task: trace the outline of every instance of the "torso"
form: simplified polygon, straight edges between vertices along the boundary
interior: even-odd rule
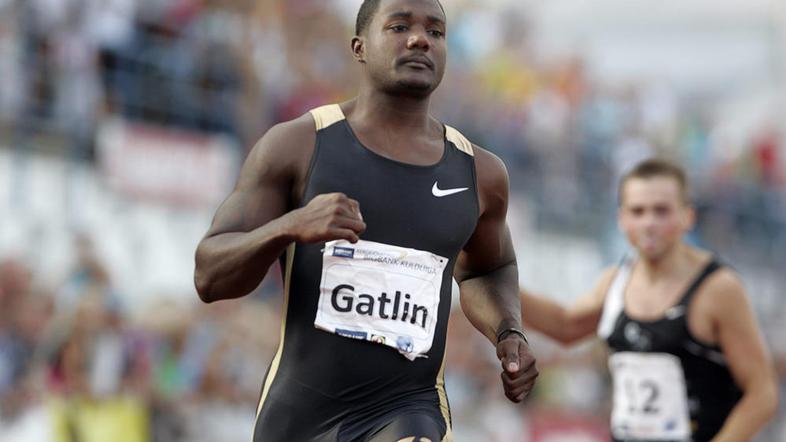
[[[608,292],[599,332],[607,341],[612,352],[610,367],[615,382],[614,411],[612,415],[612,430],[617,440],[647,440],[646,437],[632,437],[637,434],[671,436],[668,440],[709,440],[719,429],[731,409],[740,397],[740,391],[733,381],[721,349],[715,345],[716,340],[711,312],[707,305],[713,298],[710,281],[720,267],[708,254],[691,266],[662,283],[648,284],[637,274],[635,265],[630,259],[622,264]],[[668,407],[675,415],[663,414]]]
[[[430,313],[437,319],[431,347],[425,357],[410,361],[392,348],[367,341],[352,339],[314,328],[320,297],[320,286],[325,280],[322,267],[324,244],[294,244],[282,260],[286,292],[285,321],[281,346],[267,376],[256,430],[267,440],[319,440],[318,434],[342,431],[345,438],[355,440],[355,423],[405,407],[447,414],[442,375],[444,348],[451,297],[451,280],[456,258],[473,232],[479,216],[477,183],[471,147],[465,139],[443,137],[436,162],[429,155],[407,158],[416,164],[389,157],[394,151],[378,152],[362,144],[337,106],[316,111],[317,131],[312,158],[302,178],[297,173],[292,192],[303,191],[297,205],[303,206],[319,194],[341,192],[358,201],[367,229],[361,236],[361,240],[426,251],[448,259],[441,277],[438,311]],[[467,189],[444,197],[437,197],[432,193],[435,186],[441,189]],[[299,419],[284,419],[295,414]],[[431,153],[433,145],[424,149]]]
[[[662,319],[668,310],[678,304],[685,294],[687,289],[701,271],[713,258],[711,254],[704,252],[697,252],[688,266],[680,269],[680,273],[672,275],[659,281],[647,282],[640,271],[640,267],[634,268],[624,293],[624,308],[626,315],[632,319],[642,321],[656,321]],[[697,287],[687,314],[688,329],[695,338],[707,344],[714,345],[717,341],[713,319],[706,304],[712,299],[706,283]]]

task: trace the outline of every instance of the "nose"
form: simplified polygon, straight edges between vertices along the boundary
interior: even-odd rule
[[[651,212],[647,212],[642,218],[642,226],[648,231],[653,229],[657,227],[659,221],[657,216]]]
[[[407,42],[407,49],[419,49],[425,51],[429,49],[429,42],[424,32],[415,31],[408,37]]]

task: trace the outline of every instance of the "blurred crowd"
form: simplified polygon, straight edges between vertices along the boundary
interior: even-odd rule
[[[557,57],[540,53],[531,36],[528,17],[521,9],[490,9],[473,2],[458,2],[450,7],[450,64],[444,84],[434,100],[439,118],[461,128],[474,141],[501,155],[509,165],[514,188],[535,201],[542,224],[593,237],[613,232],[614,187],[620,172],[637,160],[655,154],[670,156],[685,165],[696,182],[695,194],[701,213],[699,234],[722,253],[728,252],[765,263],[784,258],[786,251],[786,174],[782,149],[784,133],[772,108],[738,136],[726,127],[735,116],[718,112],[723,97],[697,97],[681,92],[667,81],[645,78],[619,84],[594,77],[579,54]],[[11,128],[15,145],[25,146],[32,135],[49,131],[64,136],[66,150],[79,158],[92,156],[97,128],[109,116],[230,136],[247,149],[270,125],[296,116],[314,106],[351,97],[358,71],[349,54],[348,42],[356,5],[352,2],[185,0],[2,0],[0,9],[0,125]],[[482,39],[477,36],[477,26],[490,30]]]
[[[728,97],[694,97],[664,80],[644,78],[619,84],[598,78],[581,54],[557,57],[539,52],[527,14],[514,6],[488,7],[482,2],[456,1],[449,4],[449,72],[434,99],[435,114],[505,160],[510,172],[514,199],[525,199],[539,229],[594,239],[609,262],[619,257],[621,246],[614,219],[616,178],[631,164],[653,154],[667,155],[685,165],[693,179],[700,224],[692,239],[715,250],[734,263],[767,271],[777,288],[786,283],[781,267],[786,257],[786,179],[783,123],[770,111],[741,132],[728,129],[732,115],[718,111]],[[0,0],[0,143],[21,152],[47,150],[79,164],[94,164],[97,131],[109,117],[230,137],[247,150],[269,126],[322,104],[351,98],[358,73],[348,49],[358,2],[310,0]],[[159,302],[137,307],[113,282],[86,235],[77,234],[74,265],[63,280],[52,281],[17,257],[0,256],[0,441],[148,441],[248,440],[263,374],[278,342],[280,285],[274,280],[251,299],[199,306],[195,296],[160,296]],[[544,376],[535,398],[524,409],[507,406],[499,389],[496,359],[459,312],[451,322],[447,384],[459,440],[514,440],[509,434],[543,435],[556,423],[603,440],[609,400],[602,352],[592,343],[574,353],[546,352]],[[772,342],[786,326],[786,310],[776,302],[764,323]],[[786,347],[775,353],[786,374]]]
[[[7,259],[0,262],[0,441],[186,441],[249,440],[262,375],[277,343],[278,313],[270,303],[253,302],[245,304],[227,303],[205,308],[195,303],[178,303],[166,297],[141,309],[128,310],[86,237],[79,237],[80,256],[64,281],[48,288],[41,285],[41,280],[22,261]]]

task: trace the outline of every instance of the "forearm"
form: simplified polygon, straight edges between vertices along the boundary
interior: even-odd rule
[[[569,343],[571,339],[567,325],[565,308],[552,300],[521,289],[521,310],[522,318],[526,326],[562,343]]]
[[[206,302],[235,298],[243,296],[250,292],[261,282],[270,266],[294,239],[285,215],[249,232],[228,232],[206,237],[197,248],[196,256],[195,284],[201,299]]]
[[[713,442],[727,442],[749,441],[758,433],[775,414],[777,407],[777,392],[775,386],[763,385],[747,391],[733,409],[718,434],[713,438]]]
[[[485,274],[471,277],[460,282],[462,309],[473,326],[486,336],[495,346],[498,333],[508,328],[521,328],[521,308],[518,293],[518,272],[515,260]]]

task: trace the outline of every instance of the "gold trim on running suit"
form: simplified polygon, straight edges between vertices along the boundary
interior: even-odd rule
[[[440,409],[446,425],[446,432],[441,442],[453,442],[452,425],[450,415],[450,411],[445,388],[444,375],[444,371],[447,357],[446,350],[443,354],[443,360],[437,377],[436,386],[435,384],[437,390],[440,404]]]
[[[313,109],[310,111],[315,121],[317,131],[324,129],[346,118],[338,104],[329,104],[331,105],[326,105]]]
[[[474,156],[474,152],[472,143],[462,134],[454,128],[446,125],[446,136],[447,140],[451,142],[461,151],[471,156]]]
[[[294,243],[287,248],[285,277],[284,282],[284,299],[282,311],[282,318],[280,332],[280,340],[277,352],[273,360],[267,377],[265,380],[263,391],[257,408],[256,417],[258,418],[280,364],[283,350],[286,327],[286,322],[288,303],[290,295],[291,278],[295,249]]]

